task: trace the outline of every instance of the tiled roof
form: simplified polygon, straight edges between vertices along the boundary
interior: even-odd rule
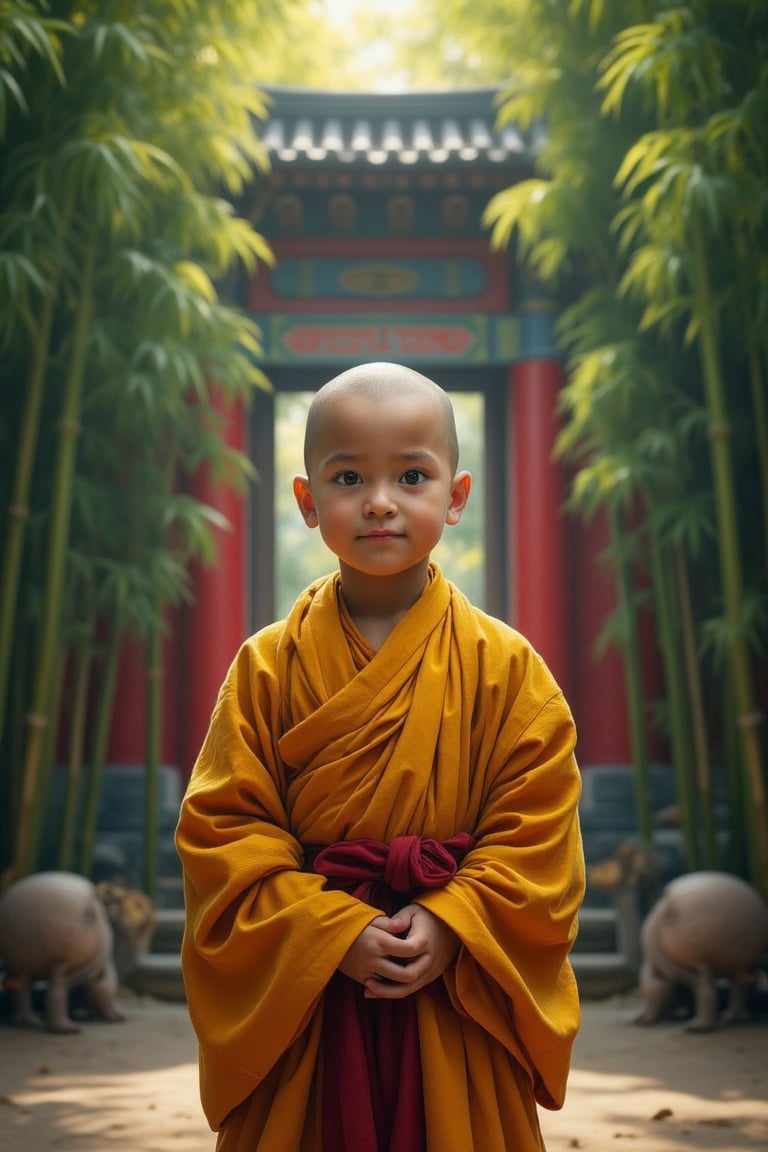
[[[385,94],[333,93],[304,89],[269,88],[270,118],[258,128],[274,169],[296,167],[352,168],[370,165],[402,168],[423,165],[451,167],[529,165],[539,142],[535,131],[525,136],[513,124],[497,128],[497,89]]]

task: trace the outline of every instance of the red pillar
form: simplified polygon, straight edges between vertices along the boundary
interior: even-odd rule
[[[510,420],[509,441],[514,450],[510,481],[511,485],[512,530],[510,534],[511,552],[509,563],[513,589],[513,625],[527,637],[544,658],[566,695],[570,695],[570,669],[568,604],[567,533],[563,508],[564,482],[561,467],[553,458],[553,447],[558,428],[556,416],[557,397],[563,382],[562,367],[556,359],[532,358],[517,363],[511,371],[509,415]]]
[[[168,610],[168,631],[164,639],[162,652],[163,670],[162,729],[162,757],[165,764],[178,765],[180,754],[180,711],[179,676],[181,665],[178,657],[180,642],[182,611],[177,605]]]
[[[144,765],[146,758],[146,698],[147,694],[146,655],[144,642],[128,636],[122,643],[118,670],[116,691],[108,744],[107,761],[111,764],[129,764]]]
[[[620,652],[614,645],[597,655],[594,644],[616,604],[615,574],[601,556],[610,541],[605,513],[599,513],[588,523],[581,522],[572,568],[578,607],[573,626],[576,675],[571,703],[579,734],[578,755],[582,766],[601,764],[623,764],[631,762],[631,747],[627,714],[624,663]]]
[[[216,528],[217,554],[212,566],[197,565],[193,573],[194,602],[188,612],[183,645],[179,653],[182,664],[179,674],[181,715],[180,732],[180,764],[183,779],[187,779],[205,736],[220,685],[246,633],[245,588],[244,582],[246,537],[245,526],[245,501],[243,496],[214,479],[208,467],[203,467],[193,480],[192,491],[197,499],[213,507],[225,517],[229,525],[227,529]],[[224,421],[222,433],[229,445],[244,451],[246,441],[245,418],[242,403],[227,407],[221,400],[216,406]]]

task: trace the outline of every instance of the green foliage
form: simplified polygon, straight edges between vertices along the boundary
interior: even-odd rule
[[[490,73],[507,77],[499,116],[526,127],[545,126],[533,176],[495,196],[485,216],[494,245],[513,248],[528,269],[559,291],[563,306],[559,334],[568,369],[559,449],[573,471],[570,509],[585,518],[606,515],[615,544],[605,559],[616,573],[619,617],[607,621],[604,634],[624,650],[636,765],[643,771],[645,729],[662,713],[676,769],[690,866],[715,863],[707,782],[711,766],[726,762],[728,779],[742,779],[731,795],[732,862],[739,864],[738,844],[750,844],[750,879],[768,891],[764,694],[768,502],[768,441],[766,259],[768,248],[768,8],[751,0],[694,0],[661,8],[645,0],[509,0],[505,3],[444,0],[427,8],[488,63]],[[646,590],[651,589],[657,646],[663,662],[666,698],[662,709],[639,694],[637,624]]]
[[[4,530],[0,607],[0,804],[4,822],[0,865],[21,872],[34,867],[39,804],[60,728],[57,671],[68,658],[104,687],[92,725],[93,747],[84,750],[97,777],[113,701],[115,661],[121,639],[130,631],[156,652],[169,607],[190,596],[189,562],[212,560],[218,513],[188,495],[190,477],[202,466],[226,483],[243,485],[252,474],[250,462],[224,442],[221,409],[269,383],[258,369],[259,333],[251,321],[221,294],[228,276],[272,258],[265,241],[235,211],[234,200],[267,163],[253,121],[266,111],[258,86],[262,57],[286,17],[304,8],[297,0],[258,2],[163,0],[149,5],[13,1],[0,10],[0,338],[4,352],[0,365],[1,493],[10,514]],[[109,649],[96,641],[109,624]]]

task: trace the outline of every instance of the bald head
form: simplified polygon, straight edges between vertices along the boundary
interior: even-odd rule
[[[312,458],[325,411],[334,400],[342,396],[368,397],[375,401],[390,400],[395,406],[400,398],[420,398],[430,401],[434,406],[435,418],[454,473],[458,465],[459,452],[453,407],[445,391],[427,377],[409,368],[394,363],[378,362],[354,367],[329,380],[315,395],[309,409],[305,428],[304,455],[305,470],[310,474]]]

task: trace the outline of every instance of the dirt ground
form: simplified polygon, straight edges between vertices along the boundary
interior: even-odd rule
[[[562,1112],[540,1114],[549,1152],[580,1149],[584,1152],[682,1152],[686,1149],[768,1152],[768,1017],[762,1015],[749,1024],[704,1035],[687,1034],[677,1021],[642,1029],[631,1024],[639,1003],[631,996],[585,1004],[566,1104]],[[212,1152],[215,1143],[198,1104],[195,1042],[184,1005],[125,995],[124,1006],[128,1019],[120,1025],[86,1022],[79,1036],[57,1036],[0,1025],[0,1151],[11,1152]]]

